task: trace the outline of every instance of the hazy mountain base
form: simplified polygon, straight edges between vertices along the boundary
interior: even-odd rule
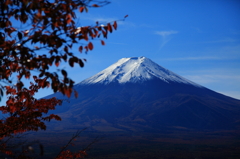
[[[76,87],[79,93],[79,98],[70,98],[68,103],[66,100],[62,105],[52,112],[58,114],[62,117],[62,121],[66,128],[79,127],[79,125],[87,127],[95,125],[105,126],[109,126],[120,129],[129,127],[134,128],[139,125],[147,128],[143,129],[161,129],[160,126],[179,126],[188,128],[192,128],[200,130],[207,129],[235,129],[236,127],[240,127],[240,106],[240,101],[214,92],[205,88],[200,89],[189,85],[184,85],[175,83],[171,83],[171,85],[165,85],[165,83],[160,81],[151,80],[140,84],[130,84],[120,85],[116,83],[109,84],[108,86],[97,85]],[[61,129],[59,124],[55,125],[52,124],[51,128]],[[62,98],[59,94],[55,94],[50,97]]]
[[[240,132],[232,131],[203,132],[179,130],[174,131],[171,130],[157,133],[150,133],[136,132],[132,133],[126,132],[99,133],[99,132],[84,131],[81,136],[74,142],[75,146],[70,146],[69,148],[74,151],[85,148],[88,145],[98,137],[99,141],[93,144],[87,152],[89,154],[87,158],[102,159],[139,159],[149,158],[153,159],[168,158],[217,158],[231,158],[236,159],[240,157]],[[53,158],[68,141],[74,132],[63,132],[65,133],[55,132],[41,132],[37,134],[38,138],[34,135],[32,133],[30,139],[38,139],[44,145],[44,158],[48,159]]]

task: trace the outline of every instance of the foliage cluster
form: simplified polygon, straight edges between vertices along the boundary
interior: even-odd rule
[[[117,29],[117,23],[116,21],[101,25],[97,22],[91,26],[77,26],[76,22],[80,13],[88,12],[88,8],[102,7],[110,2],[103,0],[12,0],[1,0],[0,3],[0,91],[0,98],[6,93],[7,99],[6,105],[0,107],[0,111],[8,116],[4,119],[0,120],[0,152],[10,155],[15,155],[12,151],[7,148],[6,138],[12,138],[14,135],[28,131],[37,131],[41,129],[46,130],[45,121],[49,121],[53,119],[58,120],[62,120],[58,115],[48,114],[48,110],[54,110],[56,106],[61,104],[62,100],[54,98],[48,99],[38,99],[34,98],[34,94],[38,92],[39,89],[43,89],[49,87],[55,92],[60,92],[69,97],[73,91],[77,98],[77,92],[73,89],[74,81],[70,79],[66,70],[61,69],[57,72],[51,72],[50,68],[55,65],[57,68],[62,63],[68,63],[70,67],[78,66],[83,67],[86,60],[78,57],[75,53],[71,52],[73,47],[77,45],[80,53],[90,51],[94,49],[93,40],[98,39],[101,44],[105,46],[105,42],[101,39],[107,38],[108,34]],[[71,153],[67,149],[57,158],[68,158]],[[23,81],[24,78],[29,79],[30,83],[28,88]],[[74,155],[76,159],[84,153],[80,152]],[[14,79],[18,79],[16,83],[13,83]]]

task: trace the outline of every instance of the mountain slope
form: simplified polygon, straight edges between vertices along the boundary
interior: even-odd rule
[[[182,128],[192,130],[220,130],[239,129],[240,113],[240,101],[215,92],[192,82],[158,65],[145,57],[137,58],[124,58],[97,74],[74,86],[79,94],[79,98],[75,99],[74,97],[70,98],[68,102],[64,102],[60,109],[55,111],[63,118],[62,129],[75,129],[78,127],[89,127],[94,130],[103,131],[159,131],[170,128]],[[54,94],[48,97],[55,96],[60,99],[64,96],[60,94]]]

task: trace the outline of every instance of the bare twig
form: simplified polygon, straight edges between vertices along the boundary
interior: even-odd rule
[[[73,135],[72,137],[68,142],[61,150],[56,157],[57,158],[60,156],[63,151],[65,151],[65,150],[73,141],[75,139],[78,137],[79,137],[80,134],[88,128],[83,128],[85,129],[79,130],[74,134]]]

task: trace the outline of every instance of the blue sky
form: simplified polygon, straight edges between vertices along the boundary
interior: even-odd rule
[[[112,3],[102,8],[90,9],[89,13],[81,15],[82,24],[90,24],[97,20],[102,23],[120,19],[127,14],[130,16],[124,21],[118,21],[118,30],[112,34],[110,34],[105,46],[96,45],[94,51],[88,53],[85,57],[88,61],[83,69],[75,69],[70,72],[74,73],[76,71],[80,73],[74,75],[73,79],[78,82],[97,73],[123,57],[146,56],[162,66],[176,73],[208,88],[232,97],[240,99],[240,20],[240,1],[236,0],[165,0],[152,0],[148,1],[142,0],[113,0]]]
[[[184,77],[208,88],[232,97],[240,99],[240,4],[240,0],[158,0],[112,0],[110,4],[101,8],[90,8],[88,13],[79,14],[78,26],[93,25],[98,21],[103,24],[107,22],[118,20],[118,30],[108,36],[105,46],[101,46],[100,40],[93,40],[94,50],[85,55],[78,52],[78,46],[74,47],[73,51],[81,57],[88,59],[84,68],[80,68],[76,67],[72,69],[65,65],[60,65],[60,68],[66,68],[71,78],[77,83],[97,73],[124,57],[132,57],[145,56],[162,66]],[[36,97],[40,98],[52,93],[50,89],[38,92]],[[120,21],[125,15],[129,15],[125,21]]]

